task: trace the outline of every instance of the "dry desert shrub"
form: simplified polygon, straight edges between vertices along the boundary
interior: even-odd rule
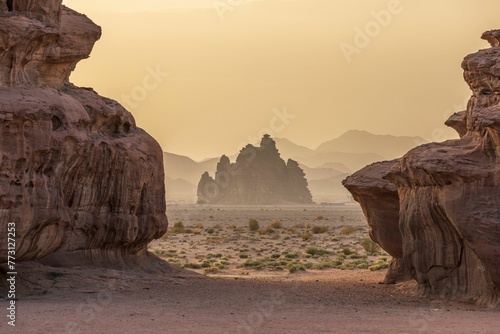
[[[315,247],[308,247],[306,251],[307,254],[315,256],[314,255],[322,256],[323,255],[330,254],[330,252],[324,249],[322,249]]]
[[[345,235],[347,235],[355,233],[357,230],[357,228],[353,226],[347,226],[341,229],[340,234]]]
[[[280,221],[276,221],[272,223],[268,226],[271,228],[276,229],[282,229],[283,227],[283,223]]]
[[[307,231],[301,234],[301,238],[305,241],[312,239],[313,236],[311,232]]]
[[[265,227],[267,228],[263,228],[259,229],[259,234],[263,235],[267,234],[271,234],[275,233],[275,230],[270,226]]]
[[[328,227],[324,226],[313,226],[312,229],[312,233],[315,234],[319,234],[326,233],[328,231]]]
[[[370,238],[366,238],[362,239],[361,243],[363,247],[368,254],[372,254],[380,252],[381,249],[379,245]]]
[[[260,226],[257,220],[255,219],[250,219],[248,224],[250,231],[254,231],[254,232],[259,230],[260,228]]]

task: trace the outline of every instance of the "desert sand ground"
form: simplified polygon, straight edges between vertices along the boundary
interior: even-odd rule
[[[17,305],[17,324],[15,328],[7,326],[6,316],[0,317],[0,333],[173,333],[219,333],[224,334],[257,333],[464,333],[492,334],[499,332],[500,322],[498,309],[484,309],[471,305],[425,299],[414,294],[414,283],[409,282],[392,285],[377,284],[384,278],[388,255],[378,251],[368,254],[362,244],[368,230],[359,207],[221,207],[174,206],[167,208],[171,225],[182,221],[178,228],[150,245],[150,251],[176,264],[169,274],[160,275],[98,268],[53,268],[35,264],[19,264],[20,295]],[[251,233],[248,225],[251,218],[259,222],[260,230]],[[6,314],[7,300],[0,299],[0,308]]]

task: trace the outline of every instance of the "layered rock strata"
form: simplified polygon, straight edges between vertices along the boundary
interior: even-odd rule
[[[78,88],[69,83],[69,75],[80,60],[88,57],[95,43],[101,36],[101,29],[85,16],[61,5],[61,0],[15,0],[0,2],[0,136],[0,235],[7,235],[7,225],[12,222],[16,224],[17,262],[41,259],[46,263],[65,266],[91,264],[105,265],[110,263],[148,266],[157,261],[146,252],[147,243],[165,233],[167,226],[164,182],[158,182],[164,178],[161,148],[153,138],[137,127],[131,114],[115,101],[100,96],[91,89]],[[8,246],[4,237],[0,242],[0,263],[6,263]]]
[[[372,233],[373,239],[392,255],[417,282],[421,293],[428,296],[465,301],[472,301],[484,305],[497,305],[500,288],[500,30],[483,33],[483,38],[489,41],[492,47],[467,56],[462,63],[465,79],[472,91],[467,110],[454,115],[445,123],[457,130],[461,139],[423,145],[412,150],[399,160],[376,164],[361,170],[345,180],[344,184],[361,204],[372,228],[383,232]]]

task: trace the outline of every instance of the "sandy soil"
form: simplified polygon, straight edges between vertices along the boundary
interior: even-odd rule
[[[164,237],[151,243],[149,247],[150,251],[172,264],[212,275],[225,275],[229,274],[254,275],[256,270],[265,271],[279,271],[312,270],[336,268],[341,269],[383,269],[388,267],[391,257],[369,239],[367,225],[359,206],[255,207],[228,207],[170,206],[168,211],[171,228]],[[368,241],[376,248],[367,253],[364,243]],[[254,232],[249,225],[250,220],[259,226]]]
[[[206,268],[188,270],[172,267],[171,273],[162,275],[93,268],[79,268],[67,269],[46,267],[36,264],[19,264],[18,282],[20,298],[17,302],[17,324],[15,328],[7,326],[6,316],[0,316],[0,333],[170,333],[174,334],[195,333],[217,333],[226,334],[249,333],[463,333],[496,334],[500,325],[499,309],[484,310],[471,305],[429,300],[414,295],[414,283],[390,285],[378,284],[386,274],[384,270],[371,271],[367,269],[342,270],[338,269],[310,269],[293,271],[264,268],[237,268],[242,262],[249,260],[233,256],[226,267],[208,275],[203,274]],[[362,256],[363,249],[355,244],[362,230],[342,238],[335,227],[339,210],[318,208],[332,231],[314,235],[308,242],[316,242],[316,247],[324,247],[333,237],[340,237],[338,243],[348,243],[352,239],[351,247]],[[255,217],[263,226],[276,220],[275,215],[264,212],[258,217],[256,208],[242,216],[229,212],[208,215],[222,221],[204,222],[204,230],[209,230],[212,223],[225,223],[224,218],[243,226],[249,217]],[[212,235],[198,234],[172,234],[169,247],[190,248],[176,242],[179,235],[198,246],[200,252],[206,252],[204,239]],[[285,225],[293,225],[320,215],[312,209],[310,215],[298,219],[298,211],[283,210],[280,214]],[[198,209],[193,211],[184,220],[186,225],[197,224],[197,219],[205,220],[206,212]],[[359,213],[353,210],[349,213],[343,212],[343,224],[361,224]],[[318,259],[305,258],[302,238],[297,242],[290,251],[302,250],[299,258],[287,259],[301,263]],[[253,259],[264,259],[269,253],[252,251],[250,245],[248,253]],[[242,251],[225,250],[227,245],[223,242],[210,247],[221,247],[225,257]],[[182,210],[170,208],[170,218],[173,223]],[[0,310],[6,315],[7,300],[0,298]],[[196,250],[180,263],[196,261]],[[232,234],[231,230],[223,228],[220,237],[224,238]],[[262,243],[268,242],[268,234],[258,234]],[[279,234],[281,241],[291,234],[287,231]],[[332,245],[329,249],[334,253],[339,248]],[[327,254],[332,259],[339,254]],[[249,238],[251,232],[243,232]],[[168,238],[160,242],[168,244]],[[287,250],[280,249],[282,255]],[[0,289],[0,296],[5,295]]]

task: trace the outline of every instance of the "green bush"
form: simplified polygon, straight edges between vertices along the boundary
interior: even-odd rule
[[[353,252],[348,248],[344,248],[342,251],[343,254],[347,256],[347,255],[351,255]]]
[[[185,233],[185,227],[182,221],[177,221],[179,222],[174,223],[174,225],[172,229],[171,228],[171,232],[176,233]]]
[[[325,255],[330,253],[326,250],[314,247],[309,247],[308,249],[307,247],[306,253],[310,255],[316,255],[320,256]]]
[[[257,220],[253,219],[250,219],[249,222],[249,229],[254,232],[259,230],[260,228],[260,226]]]
[[[192,263],[188,263],[184,265],[184,268],[196,269],[200,269],[202,268],[201,264]]]
[[[381,263],[373,265],[367,268],[370,270],[373,271],[384,269],[387,269],[389,267],[389,263]]]
[[[289,259],[299,258],[300,256],[300,254],[296,253],[289,253],[284,256]]]
[[[319,234],[326,233],[328,231],[328,227],[324,226],[313,226],[312,231],[313,234]]]
[[[370,238],[364,238],[361,243],[363,247],[368,254],[372,254],[380,252],[381,249],[379,245]]]

